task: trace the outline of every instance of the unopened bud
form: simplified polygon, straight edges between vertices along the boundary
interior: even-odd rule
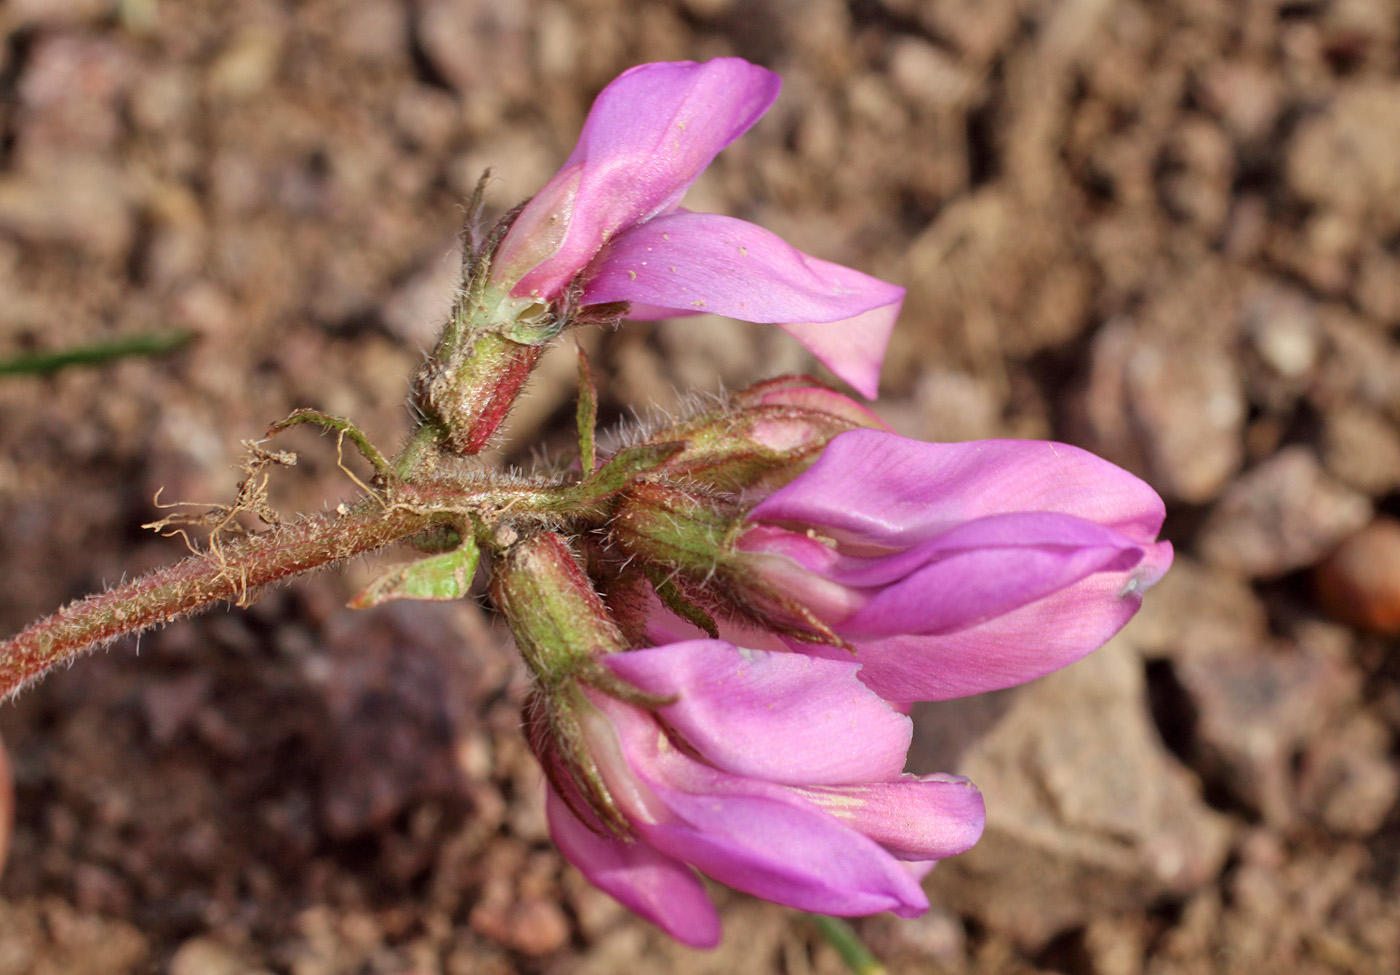
[[[606,739],[589,733],[597,723],[593,718],[596,710],[580,684],[572,683],[552,690],[536,687],[527,699],[522,714],[526,739],[551,785],[577,816],[587,822],[599,821],[618,836],[628,836],[628,825],[608,786],[598,762],[611,760],[616,749],[608,749]]]
[[[612,525],[611,538],[618,548],[644,565],[665,570],[669,584],[679,588],[680,596],[706,610],[717,608],[745,618],[762,628],[837,645],[845,644],[813,611],[808,603],[823,608],[833,600],[840,601],[840,594],[797,585],[782,571],[788,564],[761,551],[751,551],[748,542],[752,535],[770,530],[747,523],[742,506],[720,496],[653,483],[640,483],[629,489],[620,502]],[[821,542],[784,531],[819,551],[827,551]],[[797,581],[821,579],[799,571]],[[664,603],[671,601],[658,589]]]
[[[673,700],[646,693],[621,679],[599,659],[630,647],[593,587],[567,540],[555,533],[537,533],[517,538],[497,560],[491,575],[490,595],[509,623],[516,642],[537,680],[523,712],[528,741],[556,791],[583,820],[600,822],[620,836],[627,836],[627,821],[617,807],[608,782],[626,767],[609,726],[589,696],[603,694],[646,708],[658,707]]]
[[[647,565],[656,565],[697,578],[711,577],[730,547],[730,535],[743,521],[735,504],[724,499],[698,491],[654,483],[642,482],[632,486],[623,496],[611,525],[610,538],[623,552]]]
[[[652,433],[647,442],[685,441],[686,446],[661,468],[661,473],[725,491],[772,490],[786,483],[804,471],[834,436],[856,428],[884,429],[882,421],[859,404],[805,376],[784,376],[748,387],[721,406]]]
[[[505,618],[524,657],[542,685],[552,688],[577,676],[586,662],[599,655],[628,649],[627,642],[592,585],[568,542],[556,533],[536,533],[518,537],[496,561],[491,573],[488,593]]]

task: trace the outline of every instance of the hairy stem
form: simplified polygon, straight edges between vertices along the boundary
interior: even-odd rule
[[[339,562],[383,547],[429,527],[438,519],[419,510],[386,510],[373,500],[365,500],[337,515],[318,516],[261,533],[228,539],[180,562],[65,607],[0,644],[0,697],[7,697],[54,666],[126,634],[137,633],[222,601],[244,602],[256,589],[300,573]]]

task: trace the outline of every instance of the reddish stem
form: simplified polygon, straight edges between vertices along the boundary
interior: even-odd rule
[[[37,622],[0,645],[0,697],[7,697],[52,667],[125,634],[137,633],[224,600],[240,602],[259,588],[300,573],[369,552],[419,532],[433,523],[432,516],[417,512],[384,509],[372,501],[359,504],[342,515],[311,517],[290,525],[225,541],[215,550],[198,554],[125,584],[74,603]]]

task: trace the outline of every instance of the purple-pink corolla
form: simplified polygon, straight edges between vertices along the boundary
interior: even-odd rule
[[[559,171],[521,211],[492,259],[491,280],[503,320],[524,320],[572,291],[577,305],[631,302],[630,318],[647,319],[710,312],[754,322],[779,324],[843,379],[869,398],[875,396],[880,365],[905,290],[851,269],[803,254],[766,230],[730,216],[689,212],[679,207],[679,199],[718,153],[752,126],[776,99],[781,82],[776,74],[734,57],[703,62],[648,63],[626,71],[603,90],[592,107],[576,148]]]
[[[1019,684],[1065,666],[1106,642],[1137,612],[1144,592],[1171,566],[1172,546],[1155,540],[1165,515],[1161,498],[1143,481],[1086,451],[1060,443],[1009,440],[943,444],[918,442],[878,431],[857,430],[836,436],[812,467],[753,507],[736,542],[731,574],[748,584],[755,604],[783,622],[803,628],[802,611],[854,649],[862,681],[889,701],[944,700]],[[849,650],[789,639],[791,648],[849,660]]]
[[[910,720],[856,680],[857,663],[788,653],[744,650],[719,640],[695,640],[602,657],[615,675],[648,694],[675,698],[653,712],[588,688],[573,715],[584,747],[627,824],[627,838],[618,837],[579,794],[567,796],[569,772],[552,775],[547,807],[551,832],[563,854],[596,885],[685,943],[707,948],[720,940],[719,919],[692,867],[728,885],[778,903],[831,915],[863,915],[887,910],[914,917],[929,907],[918,880],[930,862],[966,850],[978,840],[985,820],[981,794],[965,779],[941,775],[918,777],[902,773],[911,734]],[[546,768],[561,759],[549,752],[558,739],[534,735]]]

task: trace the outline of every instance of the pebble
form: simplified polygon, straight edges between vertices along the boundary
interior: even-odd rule
[[[1371,501],[1329,476],[1310,449],[1291,445],[1231,482],[1200,531],[1198,550],[1210,562],[1255,578],[1273,577],[1312,565],[1346,537],[1371,520]]]
[[[1383,517],[1375,520],[1347,539],[1313,571],[1313,582],[1320,603],[1335,618],[1361,628],[1388,635],[1400,634],[1400,521]]]

